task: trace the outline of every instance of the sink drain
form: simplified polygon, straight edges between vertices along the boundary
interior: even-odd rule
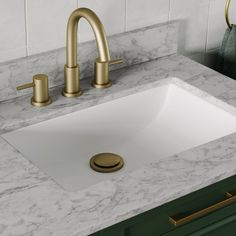
[[[90,165],[92,169],[98,172],[107,173],[109,173],[114,172],[119,170],[123,167],[124,163],[124,161],[122,157],[116,154],[110,153],[101,153],[94,155],[90,160]]]

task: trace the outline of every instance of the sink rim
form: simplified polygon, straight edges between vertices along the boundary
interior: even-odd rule
[[[189,91],[189,90],[184,88],[181,86],[179,86],[179,79],[177,79],[178,84],[170,82],[168,83],[159,85],[152,88],[145,89],[144,91],[148,91],[148,90],[158,88],[156,87],[168,86],[168,87],[172,85],[172,84],[182,89],[183,89],[191,94],[196,95],[196,94],[191,91],[193,90]],[[34,163],[32,164],[42,171],[48,176],[52,178],[55,183],[61,186],[61,184],[57,181],[49,174],[42,169],[44,168],[37,167],[39,166]],[[100,105],[107,103],[110,103],[108,102],[110,101],[98,104],[97,104],[93,106],[89,106],[88,108],[93,108]],[[203,99],[202,98],[200,94],[200,97],[198,92],[196,96],[203,100],[207,102],[207,100]],[[215,106],[229,113],[227,110],[223,109],[215,104],[212,104]],[[143,92],[143,91],[139,91],[141,92],[137,92],[127,95],[134,95]],[[76,113],[88,109],[86,108],[85,108],[78,111],[72,113]],[[58,116],[58,118],[69,115],[70,117],[70,113],[66,115]],[[29,158],[25,157],[23,153],[22,154],[25,158],[27,160],[31,162],[31,161]],[[215,141],[218,139],[222,138],[223,136],[222,137],[209,141],[210,142]],[[183,83],[186,87],[186,83],[181,81],[181,85],[183,85]],[[208,142],[205,143],[197,146],[197,147],[203,145],[207,144]],[[122,96],[124,97],[120,97],[120,98],[124,98],[128,96]],[[110,100],[113,101],[119,99],[118,97],[117,99]],[[8,134],[13,132],[15,131],[10,131],[12,132],[5,133]],[[3,137],[4,135],[5,134],[1,135],[4,139],[5,140],[7,140]],[[198,90],[204,93],[205,93],[204,91],[200,90]],[[177,154],[171,155],[173,156],[178,154],[180,153],[175,153]],[[184,152],[188,150],[190,149],[185,149]],[[88,188],[92,185],[90,185],[85,188]],[[191,87],[192,89],[192,85],[187,87]],[[20,129],[25,129],[26,127],[22,128]],[[147,163],[148,166],[151,163]],[[135,169],[131,171],[135,171],[137,169]],[[76,192],[77,190],[73,191],[71,192]],[[67,188],[66,191],[69,191]],[[11,146],[12,146],[15,148],[12,144]],[[120,174],[123,175],[124,173]],[[233,115],[235,116],[234,113]],[[42,121],[45,122],[47,121]],[[38,122],[41,123],[43,122]],[[31,124],[30,126],[32,126]],[[229,135],[231,135],[230,133]],[[157,161],[159,161],[158,159]],[[78,191],[80,191],[79,189]],[[176,83],[176,80],[175,81]],[[223,103],[224,105],[224,102]]]

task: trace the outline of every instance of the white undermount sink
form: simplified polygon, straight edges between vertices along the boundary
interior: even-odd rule
[[[66,189],[70,191],[76,191],[90,186],[91,185],[140,167],[151,162],[156,162],[160,159],[170,156],[229,134],[236,131],[236,117],[229,113],[192,94],[192,93],[173,84],[168,84],[121,98],[60,117],[11,132],[3,135],[3,137],[26,157],[55,180],[59,184]],[[124,158],[125,162],[124,168],[114,173],[105,174],[96,172],[91,169],[89,165],[89,160],[93,155],[102,152],[110,152],[118,154]]]

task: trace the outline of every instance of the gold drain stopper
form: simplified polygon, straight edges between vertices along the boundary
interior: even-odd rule
[[[110,153],[101,153],[94,155],[90,160],[90,165],[92,169],[98,172],[107,173],[109,173],[114,172],[119,170],[123,167],[124,163],[124,161],[122,157],[116,154]]]

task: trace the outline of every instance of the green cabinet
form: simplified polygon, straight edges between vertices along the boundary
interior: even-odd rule
[[[236,190],[236,176],[234,176],[180,198],[156,208],[131,218],[127,220],[100,231],[90,236],[157,236],[161,235],[166,236],[183,236],[187,235],[196,236],[222,236],[224,232],[228,236],[236,236],[236,204],[234,200],[229,204],[223,204],[218,209],[203,215],[181,225],[177,226],[171,223],[169,217],[181,214],[184,216],[193,216],[197,212],[203,212],[203,209],[213,209],[209,206],[215,206],[229,199],[235,199],[236,197],[227,197],[225,192]]]

